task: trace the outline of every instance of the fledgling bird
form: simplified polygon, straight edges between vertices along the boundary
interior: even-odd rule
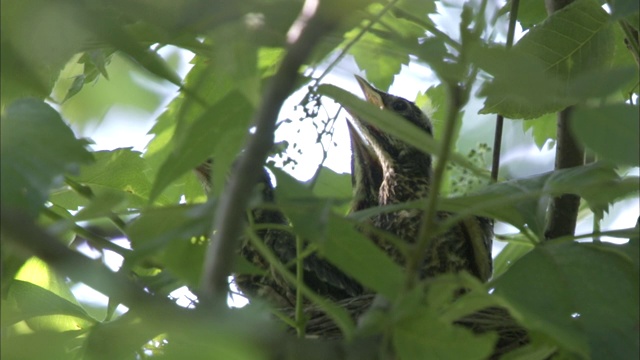
[[[352,165],[353,171],[354,194],[361,194],[365,200],[355,203],[354,210],[359,210],[371,204],[377,196],[377,206],[396,204],[425,198],[429,192],[432,176],[432,157],[418,149],[364,121],[356,115],[352,113],[352,122],[358,129],[362,137],[350,126],[354,165]],[[424,278],[444,273],[454,273],[465,270],[483,281],[489,280],[492,270],[491,248],[493,235],[492,224],[489,219],[473,216],[462,220],[431,241],[420,267],[420,277]],[[394,112],[428,134],[432,136],[432,125],[428,117],[411,101],[380,91],[361,78],[355,76],[367,100],[381,109]],[[380,213],[372,218],[372,225],[378,229],[386,231],[411,244],[416,243],[423,216],[422,211],[414,209]],[[373,240],[397,262],[404,265],[405,259],[395,247],[383,239],[373,236]],[[443,221],[450,217],[451,213],[440,211],[437,215],[437,221]]]
[[[294,307],[296,295],[295,287],[286,281],[251,244],[248,239],[243,238],[238,249],[239,255],[264,272],[260,274],[234,274],[234,281],[238,288],[250,299],[262,299],[279,308]],[[305,285],[318,294],[333,301],[337,301],[359,295],[364,291],[361,285],[338,269],[334,265],[312,253],[303,260],[303,278]],[[256,230],[256,234],[283,264],[292,264],[297,255],[295,237],[288,230],[272,229]],[[269,225],[267,224],[289,225],[287,218],[281,211],[271,208],[258,206],[249,212],[253,224]],[[274,189],[267,171],[263,168],[258,185],[260,199],[263,204],[274,204]],[[195,172],[208,194],[211,186],[211,159],[196,168]],[[291,266],[290,270],[295,274],[295,267]]]

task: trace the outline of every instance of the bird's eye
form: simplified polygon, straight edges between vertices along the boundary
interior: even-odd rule
[[[408,107],[408,103],[407,105],[406,101],[400,100],[396,100],[398,101],[393,102],[392,107],[394,111],[399,111],[397,112],[405,111]]]

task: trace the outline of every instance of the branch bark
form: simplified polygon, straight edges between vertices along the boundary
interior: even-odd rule
[[[572,194],[566,194],[553,198],[548,212],[547,223],[544,236],[548,240],[563,236],[570,236],[574,235],[580,201],[580,197]],[[558,113],[557,122],[557,138],[555,168],[557,170],[579,166],[584,164],[584,150],[576,141],[571,131],[571,119],[572,107],[569,107]],[[545,0],[545,5],[549,15],[569,5],[574,0]]]
[[[289,31],[289,49],[280,66],[278,71],[267,87],[254,119],[255,133],[249,137],[245,150],[239,159],[235,171],[231,174],[226,193],[222,194],[216,213],[215,227],[216,231],[205,258],[200,291],[201,301],[224,303],[228,288],[227,278],[232,270],[237,240],[242,233],[244,226],[244,214],[252,189],[257,182],[262,167],[272,146],[277,117],[283,103],[294,89],[299,69],[320,39],[334,28],[341,19],[351,13],[364,2],[358,0],[340,4],[337,0],[307,0],[299,16]],[[340,12],[335,9],[346,10]]]

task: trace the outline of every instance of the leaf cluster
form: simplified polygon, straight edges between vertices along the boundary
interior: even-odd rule
[[[510,2],[501,9],[489,9],[486,1],[457,8],[458,29],[443,29],[432,20],[439,14],[453,16],[430,1],[402,0],[368,2],[324,0],[317,15],[327,27],[321,40],[306,53],[292,89],[306,93],[302,105],[311,107],[302,122],[315,124],[319,143],[330,133],[339,113],[327,121],[320,107],[331,98],[386,132],[437,158],[444,170],[436,174],[440,193],[429,206],[422,201],[347,213],[351,199],[351,177],[319,165],[313,180],[303,183],[278,168],[271,168],[276,185],[276,203],[263,203],[258,189],[248,189],[250,209],[276,209],[286,214],[291,226],[278,225],[306,242],[298,257],[315,253],[386,299],[384,306],[375,306],[357,322],[342,308],[304,288],[301,296],[322,309],[338,326],[345,340],[323,343],[291,335],[271,313],[285,316],[257,298],[242,310],[210,305],[199,299],[208,248],[230,173],[256,131],[254,124],[294,40],[292,32],[306,3],[298,0],[245,1],[27,0],[2,2],[1,142],[2,238],[2,358],[223,358],[227,359],[308,358],[422,358],[481,359],[490,357],[499,336],[493,332],[476,334],[455,322],[485,307],[502,306],[529,332],[530,343],[502,358],[639,358],[639,228],[600,229],[598,221],[611,205],[638,197],[639,178],[629,174],[640,165],[638,106],[638,2],[617,0],[609,13],[596,0],[578,0],[551,15],[526,1],[515,14]],[[435,234],[469,215],[486,216],[513,226],[516,232],[497,235],[506,244],[494,259],[494,278],[484,284],[466,274],[444,275],[406,287],[407,272],[367,239],[362,231],[368,218],[380,212],[424,208],[456,212],[454,219],[430,229]],[[572,133],[597,161],[574,168],[490,183],[484,160],[459,153],[460,122],[476,118],[464,109],[471,98],[483,101],[482,114],[502,114],[508,121],[521,119],[538,144],[557,138],[548,120],[552,113],[573,106]],[[76,101],[98,84],[110,81],[130,70],[177,90],[148,133],[153,136],[142,153],[129,148],[97,151],[74,133]],[[349,57],[374,85],[386,91],[407,65],[428,65],[440,83],[421,92],[435,108],[436,138],[322,80]],[[595,213],[596,225],[589,233],[545,241],[544,232],[550,198],[564,194],[580,195],[585,213]],[[526,31],[511,49],[498,41],[504,20],[512,16]],[[161,50],[170,47],[193,53],[192,66],[184,78]],[[108,305],[96,305],[79,297],[78,284],[86,284],[108,297]],[[192,170],[211,158],[211,191],[206,194]],[[237,255],[232,272],[259,275],[265,272]],[[294,286],[303,287],[287,263],[275,266]],[[259,242],[260,224],[247,224],[246,237]],[[304,319],[285,319],[303,335]],[[132,81],[118,83],[118,90],[128,95]],[[114,255],[123,262],[118,271],[109,270]],[[619,238],[621,245],[599,241],[602,236]],[[455,292],[462,287],[470,290],[453,302]],[[191,291],[175,301],[177,288]],[[265,258],[278,262],[265,247]],[[245,217],[230,220],[245,224]]]

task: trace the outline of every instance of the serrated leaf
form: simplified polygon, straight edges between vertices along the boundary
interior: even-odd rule
[[[582,144],[606,160],[619,165],[640,166],[640,128],[638,118],[639,110],[637,106],[625,104],[617,104],[613,105],[606,105],[594,108],[579,108],[573,113],[572,130],[575,135]]]
[[[557,344],[572,352],[588,358],[635,358],[639,356],[638,337],[639,312],[637,307],[639,290],[638,274],[629,260],[597,244],[563,243],[550,243],[536,248],[521,259],[507,272],[495,282],[495,293],[507,300],[519,315],[521,322],[530,329],[541,331],[555,339]]]
[[[71,130],[64,122],[56,111],[42,101],[34,99],[23,99],[15,102],[8,107],[2,119],[1,140],[1,188],[3,206],[19,209],[34,218],[47,199],[50,188],[61,183],[63,173],[78,172],[80,165],[90,163],[94,158],[86,149],[87,142],[76,138]]]
[[[572,97],[566,95],[566,87],[559,81],[570,82],[578,76],[591,71],[603,70],[611,62],[614,49],[614,34],[609,20],[609,16],[594,0],[578,0],[551,15],[545,22],[529,31],[513,48],[512,52],[526,55],[519,62],[509,61],[511,66],[521,67],[527,61],[526,57],[530,57],[529,62],[536,61],[543,65],[542,72],[538,65],[527,72],[525,67],[515,72],[509,69],[500,70],[493,83],[488,86],[497,88],[490,91],[486,90],[487,99],[481,113],[499,113],[509,118],[534,118],[550,112],[558,111],[577,102]],[[499,62],[498,57],[493,58]]]
[[[535,119],[524,121],[522,121],[522,127],[525,132],[531,129],[534,141],[539,150],[550,140],[555,142],[557,130],[557,115],[554,113],[549,113]]]

